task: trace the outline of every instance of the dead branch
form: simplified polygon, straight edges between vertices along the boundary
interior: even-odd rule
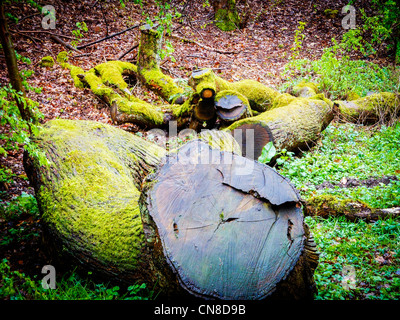
[[[51,34],[50,37],[51,39],[69,49],[77,52],[82,53],[81,51],[69,44],[60,39],[59,37],[53,34]]]
[[[10,30],[11,32],[23,34],[24,33],[43,33],[56,36],[59,37],[67,38],[72,40],[76,39],[74,37],[70,36],[69,36],[58,34],[53,33],[48,31],[38,30]]]
[[[132,30],[141,26],[145,24],[146,23],[140,23],[126,29],[116,33],[109,35],[105,37],[89,43],[82,45],[77,47],[77,49],[82,49],[87,47],[98,43],[109,39],[124,33],[128,31]],[[153,22],[156,20],[152,20]]]
[[[117,60],[120,60],[125,56],[135,49],[139,46],[139,44],[135,44],[135,45],[123,53],[118,57],[117,56]]]

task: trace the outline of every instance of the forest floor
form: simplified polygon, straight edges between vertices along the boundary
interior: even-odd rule
[[[194,68],[202,67],[213,68],[222,77],[228,80],[254,79],[276,89],[284,82],[281,73],[291,54],[295,33],[300,21],[307,23],[304,32],[303,48],[298,58],[318,59],[322,54],[324,48],[330,47],[332,38],[340,39],[345,30],[340,26],[344,15],[340,14],[342,7],[349,2],[345,0],[334,0],[314,2],[289,0],[283,1],[249,0],[248,23],[244,29],[227,32],[220,31],[213,23],[212,8],[204,5],[205,1],[190,1],[190,5],[185,6],[184,1],[171,1],[177,10],[183,14],[181,23],[173,22],[173,34],[179,37],[193,40],[207,47],[227,51],[234,51],[234,54],[225,54],[212,51],[196,44],[179,40],[175,37],[165,37],[173,44],[175,62],[168,58],[162,61],[163,71],[175,78],[188,78]],[[80,44],[85,44],[123,30],[144,20],[147,13],[151,18],[157,13],[156,5],[142,6],[126,1],[124,9],[118,1],[70,1],[52,0],[45,3],[55,6],[56,28],[46,30],[42,28],[43,15],[39,14],[37,9],[25,3],[15,3],[6,6],[6,11],[19,18],[19,23],[9,21],[16,52],[32,60],[29,65],[20,62],[19,69],[29,69],[35,72],[28,80],[31,85],[42,88],[42,92],[38,94],[30,92],[28,96],[39,103],[39,109],[44,115],[42,122],[57,118],[88,120],[93,120],[111,124],[111,119],[107,106],[88,89],[79,89],[75,87],[69,73],[56,63],[52,68],[41,67],[40,62],[43,56],[52,56],[55,60],[59,52],[67,50],[62,45],[53,41],[50,37],[50,32],[63,37],[64,41],[69,42],[76,39],[72,31],[77,29],[76,23],[85,22],[89,30],[83,34]],[[120,35],[70,54],[69,63],[87,70],[104,61],[115,60],[139,41],[139,30],[137,28]],[[0,256],[7,258],[13,268],[35,274],[44,263],[40,259],[40,223],[32,220],[27,216],[17,223],[36,223],[37,234],[32,241],[22,241],[17,247],[9,246]],[[0,165],[10,168],[15,176],[14,181],[2,195],[0,202],[9,201],[14,197],[24,193],[32,194],[33,190],[29,185],[22,164],[22,148],[10,153],[7,159],[0,158]],[[142,99],[155,104],[161,103],[160,99],[143,87],[137,87],[134,92]],[[0,85],[4,87],[8,82],[4,56],[0,55]],[[370,60],[380,65],[390,64],[386,57],[374,56]],[[137,48],[121,59],[125,61],[136,62]],[[324,9],[336,9],[340,13],[334,18],[329,18],[324,15]],[[128,124],[120,126],[132,132],[139,131],[138,127]],[[1,223],[0,233],[15,226]],[[8,128],[0,128],[4,132]],[[243,9],[240,3],[239,10]]]

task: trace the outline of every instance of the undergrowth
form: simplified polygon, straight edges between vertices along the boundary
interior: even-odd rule
[[[280,173],[289,178],[299,190],[302,196],[306,198],[313,195],[322,194],[333,194],[340,198],[349,198],[365,202],[372,207],[380,208],[400,206],[400,181],[393,180],[387,185],[382,184],[372,188],[361,186],[353,188],[342,188],[338,187],[317,189],[316,187],[326,182],[338,184],[345,179],[351,178],[359,180],[365,180],[369,178],[380,178],[384,176],[396,176],[400,179],[400,123],[396,123],[393,127],[382,126],[378,129],[370,129],[352,124],[330,124],[323,133],[321,139],[311,151],[305,152],[298,158],[293,157],[284,162],[280,169]]]

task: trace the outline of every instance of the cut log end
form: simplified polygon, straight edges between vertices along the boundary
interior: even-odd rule
[[[248,100],[241,94],[237,92],[230,90],[225,90],[220,92],[219,92],[215,98],[215,106],[217,115],[223,120],[226,121],[231,122],[242,118],[251,116],[250,106]]]
[[[245,157],[256,160],[261,155],[263,147],[270,141],[274,142],[272,133],[268,126],[264,125],[260,123],[256,123],[252,124],[245,124],[238,127],[233,130],[232,133],[238,142],[242,149],[242,155]]]
[[[300,203],[291,185],[269,167],[228,152],[220,152],[199,141],[193,141],[181,148],[176,154],[168,156],[156,175],[149,180],[144,192],[147,211],[142,212],[148,221],[152,221],[153,227],[157,231],[163,246],[163,254],[184,289],[195,296],[207,299],[263,299],[279,291],[278,285],[289,279],[297,279],[288,285],[301,296],[309,296],[313,281],[312,277],[288,276],[306,269],[311,272],[307,263],[301,258],[306,237],[304,230]],[[304,293],[301,288],[309,288]]]

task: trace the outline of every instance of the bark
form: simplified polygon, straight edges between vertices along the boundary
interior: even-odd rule
[[[109,280],[118,280],[128,284],[139,281],[161,290],[167,297],[199,297],[207,299],[243,299],[286,298],[297,299],[312,298],[316,288],[312,278],[316,253],[310,254],[312,239],[303,220],[302,207],[297,193],[291,184],[269,167],[241,157],[237,145],[228,133],[217,131],[203,132],[200,137],[166,156],[164,150],[136,136],[105,124],[88,121],[52,120],[43,127],[35,139],[50,161],[49,166],[39,166],[37,160],[25,154],[24,166],[34,189],[48,237],[47,243],[83,267],[103,275]]]
[[[22,83],[20,75],[18,68],[17,61],[14,48],[5,15],[3,0],[0,3],[0,39],[6,62],[8,73],[9,79],[13,89],[17,92],[21,92],[25,98],[25,89]],[[22,119],[29,122],[35,122],[36,118],[28,107],[24,106],[23,102],[16,98],[16,103],[20,113]]]
[[[394,218],[400,216],[400,207],[384,209],[372,208],[366,204],[361,202],[349,199],[343,200],[330,195],[322,195],[318,196],[312,197],[305,202],[305,214],[311,216],[318,216],[324,218],[342,216],[346,217],[348,220],[352,221],[363,220],[367,222],[373,222],[379,219],[390,218]]]
[[[235,136],[235,130],[240,130],[238,136],[242,143],[242,150],[245,156],[254,159],[258,159],[264,146],[272,140],[277,151],[284,149],[291,151],[298,151],[299,149],[306,148],[307,144],[319,138],[320,134],[329,124],[333,118],[333,110],[332,105],[329,100],[297,98],[287,105],[267,111],[256,116],[240,120],[235,122],[225,130],[230,130]]]

